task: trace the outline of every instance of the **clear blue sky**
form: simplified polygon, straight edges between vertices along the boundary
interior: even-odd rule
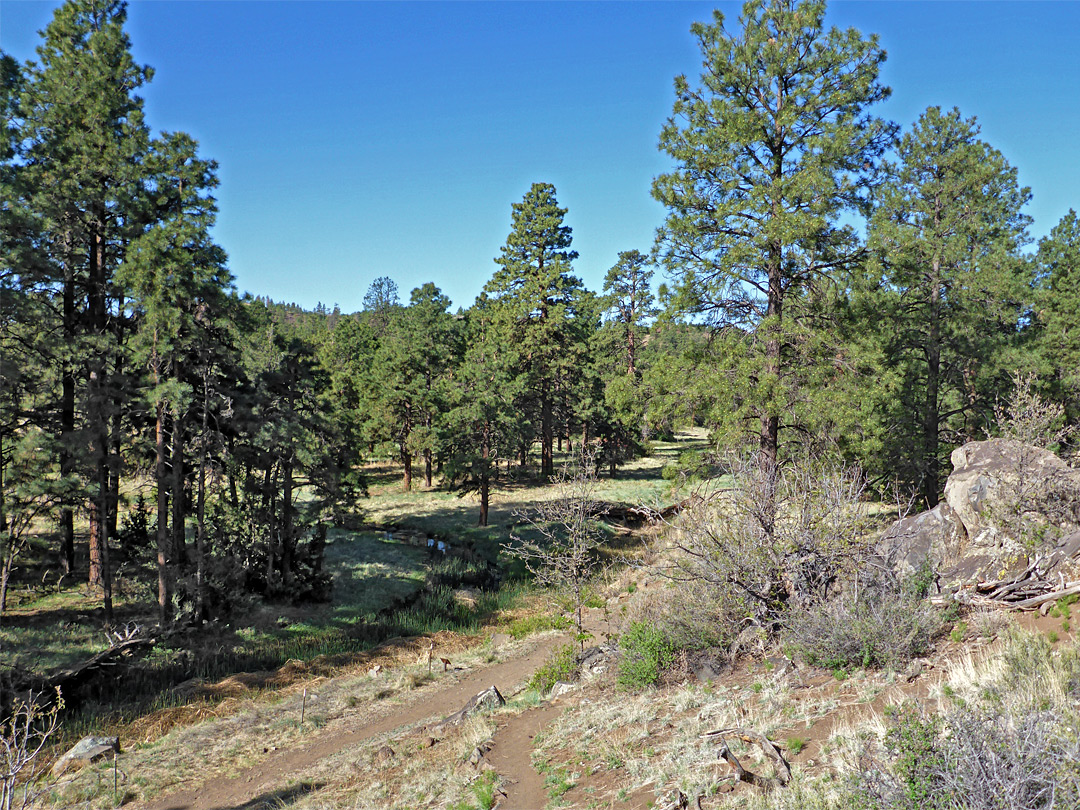
[[[218,241],[227,249],[240,289],[311,307],[318,302],[355,312],[371,280],[384,274],[396,280],[404,300],[413,287],[432,280],[459,306],[469,306],[491,273],[510,226],[511,207],[535,181],[553,182],[573,230],[577,273],[596,290],[621,249],[648,250],[665,211],[649,197],[651,179],[669,165],[656,148],[660,127],[672,109],[672,78],[681,72],[696,79],[701,59],[688,27],[720,7],[733,26],[742,4],[689,2],[521,3],[294,2],[137,0],[130,5],[128,30],[136,59],[155,68],[157,76],[142,91],[153,130],[186,130],[220,166]],[[878,34],[889,55],[883,75],[895,94],[879,113],[908,127],[928,105],[956,106],[982,123],[982,137],[1003,152],[1032,191],[1033,237],[1045,235],[1071,207],[1080,207],[1080,2],[833,2],[829,23]],[[0,46],[19,59],[30,59],[57,2],[0,0]]]

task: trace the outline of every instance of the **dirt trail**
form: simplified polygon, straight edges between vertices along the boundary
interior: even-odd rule
[[[561,713],[562,707],[556,703],[547,702],[542,705],[511,717],[505,724],[499,726],[493,738],[493,744],[487,755],[487,760],[502,778],[506,795],[496,806],[498,810],[542,810],[547,803],[543,777],[534,769],[532,762],[533,738]],[[588,609],[583,613],[584,627],[597,642],[611,631],[611,627],[604,611],[597,609]]]
[[[199,786],[176,792],[143,805],[148,810],[233,810],[286,785],[290,780],[303,777],[314,763],[382,733],[430,719],[440,719],[460,709],[469,698],[493,684],[504,692],[529,677],[548,657],[552,649],[564,640],[560,635],[542,642],[524,656],[477,669],[455,682],[433,693],[422,695],[395,710],[391,715],[366,722],[360,716],[353,727],[317,735],[309,745],[298,749],[277,751],[256,765],[231,778],[210,778]],[[528,772],[539,778],[532,769],[529,759],[530,745],[523,753]],[[521,781],[516,770],[508,770],[503,776]],[[524,804],[504,806],[528,807]]]
[[[494,744],[487,755],[488,761],[503,778],[503,787],[507,795],[496,807],[508,810],[541,810],[547,804],[543,778],[537,772],[531,762],[532,741],[536,734],[557,717],[561,710],[559,706],[548,703],[512,717],[505,726],[500,726],[494,737]]]

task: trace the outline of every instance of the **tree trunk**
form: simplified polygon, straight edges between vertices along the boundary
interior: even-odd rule
[[[172,474],[172,536],[174,565],[181,570],[186,568],[188,560],[186,541],[186,524],[184,483],[185,479],[184,423],[181,405],[176,405],[173,410],[172,429],[172,450],[171,454]],[[175,370],[179,375],[179,366]]]
[[[169,544],[168,521],[168,482],[165,434],[165,401],[159,401],[156,406],[155,447],[155,480],[157,492],[156,514],[157,518],[156,540],[158,579],[158,604],[159,620],[163,627],[170,621],[170,602],[171,598],[168,575],[168,548]]]
[[[275,498],[276,490],[276,466],[272,461],[265,471],[263,490],[263,505],[266,529],[267,555],[266,581],[268,586],[274,582],[277,561],[276,552]]]
[[[783,286],[782,245],[772,244],[769,254],[767,271],[768,275],[765,357],[763,375],[770,385],[778,385],[781,371],[781,352],[783,305]],[[778,466],[779,415],[773,412],[766,402],[762,407],[760,418],[759,457],[760,471],[763,477],[762,527],[768,537],[772,537],[776,518],[776,473]],[[778,181],[782,173],[779,157],[775,174]]]
[[[553,429],[553,419],[551,394],[545,381],[541,397],[541,474],[546,477],[554,476],[553,448],[554,444]]]
[[[108,522],[108,537],[118,537],[119,494],[122,461],[123,411],[122,405],[124,398],[124,392],[113,385],[112,412],[112,425],[110,441]],[[122,374],[122,356],[118,354],[114,380]],[[122,338],[120,330],[117,329],[118,346]]]
[[[403,489],[406,493],[411,491],[413,470],[412,469],[412,454],[402,445],[400,449],[400,456],[404,467],[403,480]]]
[[[227,440],[228,454],[229,462],[226,466],[228,479],[230,505],[235,508],[239,506],[239,496],[236,472],[235,438],[230,435]]]
[[[482,457],[483,461],[479,484],[480,496],[480,509],[479,526],[484,527],[488,526],[489,496],[489,478],[488,467],[490,460],[490,444],[486,431],[488,426],[485,426],[485,433],[482,445]]]
[[[106,381],[107,359],[104,345],[95,345],[89,360],[88,399],[91,456],[97,493],[89,502],[90,534],[90,561],[89,582],[92,587],[102,587],[107,618],[111,619],[112,610],[110,572],[108,568],[108,522],[107,517],[109,486],[108,463],[109,442],[108,431],[108,402]],[[88,272],[88,315],[91,334],[102,341],[107,337],[104,263],[103,216],[99,214],[96,223],[97,227],[91,236],[90,262]]]
[[[936,256],[932,262],[932,283],[926,352],[927,364],[927,377],[923,421],[924,467],[923,496],[929,510],[937,505],[940,486],[939,453],[939,410],[941,334],[940,325],[941,307],[940,259]]]
[[[208,619],[207,610],[205,571],[206,562],[205,507],[206,473],[208,461],[209,386],[210,373],[207,369],[203,375],[203,397],[202,420],[200,439],[200,459],[197,485],[196,524],[196,587],[197,615],[200,621]]]
[[[63,361],[60,424],[60,472],[63,477],[71,476],[75,469],[75,459],[70,447],[70,441],[75,431],[75,403],[76,375],[69,358],[65,357]],[[62,300],[62,317],[64,338],[69,350],[74,347],[76,331],[75,315],[75,286],[74,273],[69,260],[65,258]],[[65,575],[73,574],[75,566],[74,531],[74,512],[70,505],[64,504],[60,516],[60,557],[62,570]],[[62,240],[66,256],[70,248],[70,234],[65,231]]]
[[[107,457],[108,449],[107,438],[99,432],[94,439],[94,449],[96,457],[97,497],[90,500],[91,554],[91,577],[98,576],[95,584],[101,586],[106,621],[110,623],[113,619],[112,588],[108,543],[109,539],[107,514],[109,493],[109,481]]]
[[[284,586],[291,585],[294,577],[294,541],[293,510],[293,462],[290,457],[282,466],[283,486],[281,532],[281,568]]]

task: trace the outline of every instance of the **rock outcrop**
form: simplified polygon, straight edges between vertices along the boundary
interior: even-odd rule
[[[913,573],[928,559],[940,578],[940,585],[954,588],[986,580],[1002,580],[1022,573],[1038,559],[1043,570],[1075,564],[1080,554],[1080,471],[1074,470],[1050,451],[1008,440],[994,439],[966,444],[951,455],[954,470],[945,485],[945,499],[931,510],[899,520],[884,535],[880,549],[893,568],[901,575]]]

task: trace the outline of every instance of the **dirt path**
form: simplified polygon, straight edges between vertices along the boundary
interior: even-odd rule
[[[211,777],[203,784],[176,792],[144,805],[147,810],[233,810],[285,786],[290,781],[304,776],[316,762],[375,736],[430,719],[440,719],[460,709],[471,696],[494,684],[504,692],[529,677],[547,658],[553,648],[564,640],[560,635],[542,642],[524,656],[477,669],[450,685],[398,707],[393,714],[366,722],[359,716],[354,726],[318,735],[304,748],[275,752],[258,764],[231,778]],[[531,765],[528,744],[523,753],[526,770],[538,779]],[[521,782],[517,766],[502,775]],[[530,804],[504,805],[524,808]]]
[[[543,778],[536,771],[532,764],[531,755],[534,736],[559,715],[561,707],[549,703],[514,716],[504,726],[500,726],[494,737],[494,743],[487,755],[487,760],[503,779],[503,787],[507,795],[496,807],[508,810],[541,810],[547,804]]]

